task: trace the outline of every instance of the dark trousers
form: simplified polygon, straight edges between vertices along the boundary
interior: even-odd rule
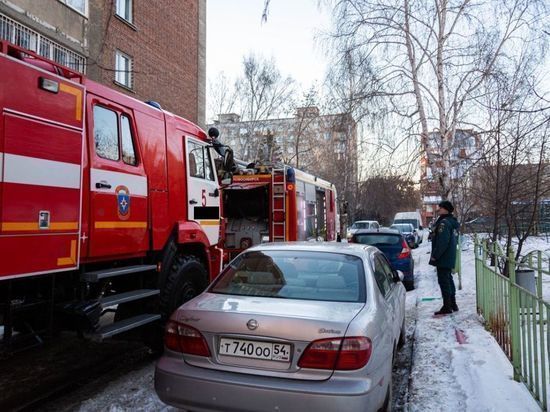
[[[443,268],[437,267],[437,272],[439,287],[440,285],[441,293],[443,298],[451,298],[455,296],[455,285],[452,276],[452,269],[448,268]]]

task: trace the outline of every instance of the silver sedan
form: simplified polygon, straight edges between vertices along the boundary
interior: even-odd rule
[[[354,244],[316,243],[263,244],[247,250],[232,261],[205,292],[180,307],[171,317],[166,328],[164,354],[156,365],[155,390],[162,401],[175,407],[196,411],[373,411],[391,409],[392,365],[395,353],[405,336],[405,290],[401,282],[402,274],[393,271],[383,254],[374,247]]]

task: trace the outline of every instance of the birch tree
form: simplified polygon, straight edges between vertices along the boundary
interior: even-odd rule
[[[541,29],[548,16],[546,2],[534,0],[431,0],[333,0],[328,3],[334,7],[334,28],[332,35],[333,48],[341,57],[353,52],[377,78],[377,87],[373,93],[384,97],[386,105],[394,116],[408,123],[407,137],[415,138],[421,151],[430,145],[437,147],[443,167],[434,167],[434,160],[427,156],[427,166],[437,173],[435,177],[442,197],[447,198],[453,188],[450,175],[452,150],[455,143],[455,134],[458,128],[479,124],[484,121],[477,114],[476,101],[480,96],[484,82],[499,66],[514,61],[518,50],[527,50],[542,60],[548,35],[543,37]],[[355,96],[355,99],[371,97],[373,92],[369,91],[363,96]]]
[[[472,196],[478,203],[478,209],[489,213],[493,223],[491,241],[497,241],[503,234],[506,238],[506,250],[511,250],[512,242],[515,236],[516,261],[521,254],[524,243],[529,236],[536,232],[536,227],[539,222],[539,207],[542,200],[550,197],[550,109],[548,98],[540,94],[541,78],[537,70],[538,60],[531,57],[529,52],[523,51],[515,65],[500,66],[484,83],[481,95],[478,99],[479,107],[487,120],[485,129],[481,132],[485,137],[483,141],[483,154],[474,174],[475,184],[471,185]]]
[[[236,108],[236,102],[237,100],[236,89],[229,78],[228,78],[224,72],[219,72],[215,79],[211,80],[208,85],[208,114],[210,118],[211,122],[217,114],[232,113]]]

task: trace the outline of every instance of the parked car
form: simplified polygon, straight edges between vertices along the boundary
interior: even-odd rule
[[[404,272],[404,279],[403,283],[407,291],[414,289],[414,261],[412,255],[411,250],[404,237],[397,229],[382,228],[376,231],[370,230],[358,230],[351,238],[350,242],[375,246],[386,256],[394,270],[398,270]]]
[[[390,225],[390,229],[396,229],[404,236],[407,243],[411,248],[416,248],[421,243],[421,239],[419,234],[412,224],[408,223],[399,223]]]
[[[297,242],[258,245],[243,252],[230,263],[205,292],[184,304],[171,317],[166,328],[164,353],[158,362],[155,373],[155,390],[162,401],[175,407],[194,410],[247,411],[334,411],[343,410],[364,411],[391,410],[392,362],[396,349],[405,339],[405,290],[400,282],[402,274],[393,270],[384,255],[374,247],[336,243]]]
[[[418,231],[419,237],[419,244],[422,243],[423,237],[423,227],[422,218],[421,214],[417,211],[412,212],[400,212],[396,213],[394,217],[393,224],[399,224],[408,223],[412,224],[414,228]]]
[[[347,235],[347,239],[350,239],[353,234],[358,230],[363,229],[378,229],[380,226],[378,222],[379,221],[371,220],[361,220],[359,221],[355,221],[349,229],[348,228]]]

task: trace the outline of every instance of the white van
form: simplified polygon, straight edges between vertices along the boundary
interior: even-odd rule
[[[392,224],[408,223],[412,224],[414,228],[418,231],[420,241],[418,243],[422,243],[423,234],[422,231],[424,226],[422,221],[422,217],[418,211],[413,211],[409,212],[400,212],[396,213]]]

